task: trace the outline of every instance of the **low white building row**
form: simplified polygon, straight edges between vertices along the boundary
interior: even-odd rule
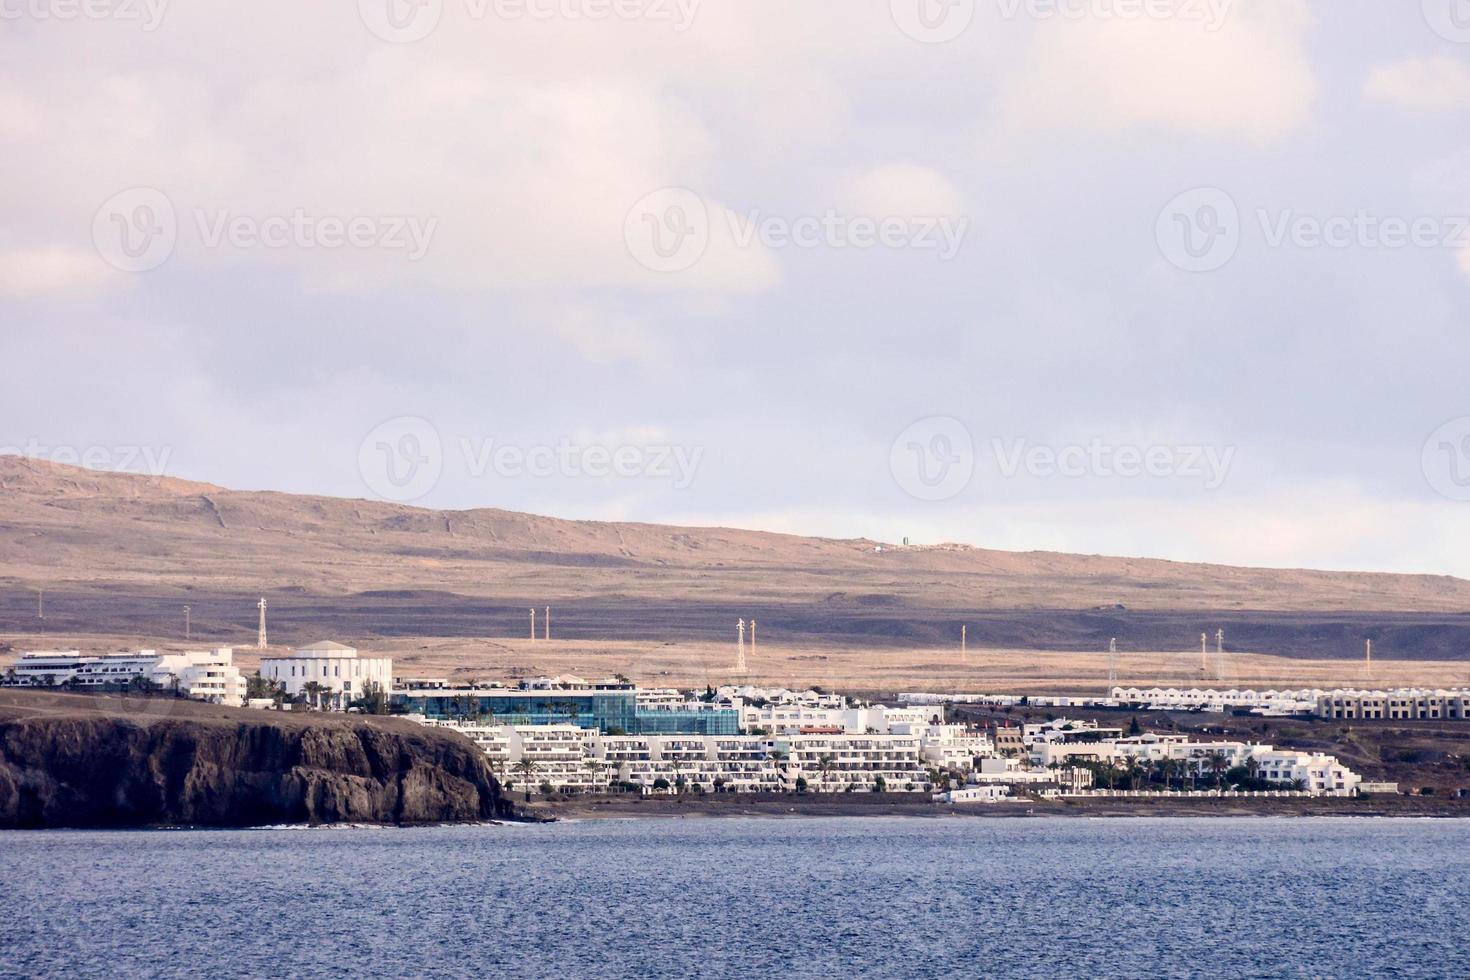
[[[24,654],[19,661],[5,672],[5,682],[14,686],[99,688],[127,686],[136,679],[145,679],[152,685],[165,690],[175,690],[192,698],[233,706],[244,705],[247,682],[233,664],[233,648],[219,648],[211,651],[193,651],[160,654],[153,650],[97,655],[84,655],[79,651],[38,651]]]
[[[1122,706],[1134,705],[1153,710],[1200,710],[1214,712],[1246,710],[1268,715],[1310,714],[1316,711],[1318,699],[1323,692],[1317,689],[1238,689],[1153,687],[1149,688],[1114,686],[1110,691],[1110,698]]]

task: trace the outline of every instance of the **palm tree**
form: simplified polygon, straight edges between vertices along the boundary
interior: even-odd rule
[[[529,756],[524,756],[511,767],[520,775],[524,777],[524,796],[525,802],[529,803],[534,776],[537,770],[537,765]]]
[[[588,760],[588,768],[592,775],[593,790],[597,791],[605,788],[600,779],[600,775],[606,767],[605,763],[601,760],[595,757]]]
[[[1222,781],[1223,773],[1228,769],[1228,757],[1221,751],[1215,750],[1208,753],[1206,757],[1206,762],[1212,774],[1217,792],[1223,792]]]
[[[818,769],[821,774],[822,793],[828,792],[827,785],[829,776],[835,764],[835,758],[830,754],[822,754],[818,760]]]

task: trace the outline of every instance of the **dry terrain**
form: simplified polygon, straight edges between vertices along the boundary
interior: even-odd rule
[[[728,529],[570,521],[490,509],[446,513],[378,502],[231,490],[178,480],[96,472],[0,456],[0,644],[0,657],[27,649],[81,646],[90,649],[184,646],[182,606],[191,606],[192,646],[252,644],[257,597],[268,597],[273,648],[329,637],[395,655],[401,673],[487,678],[559,671],[596,675],[617,672],[670,683],[717,683],[731,676],[736,618],[759,621],[752,679],[869,689],[1100,688],[1107,682],[1107,641],[1119,639],[1118,679],[1130,683],[1466,683],[1470,674],[1470,582],[1447,577],[1240,568],[1129,558],[1005,552],[955,544],[909,547]],[[529,642],[528,608],[552,606],[552,641]],[[1199,634],[1226,630],[1226,654],[1200,665]],[[1366,676],[1359,658],[1366,637],[1375,642],[1375,673]],[[969,649],[959,651],[960,626],[968,626]]]

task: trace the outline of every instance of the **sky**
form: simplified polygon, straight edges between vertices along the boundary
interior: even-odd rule
[[[600,519],[745,526],[809,534],[1280,566],[1470,574],[1470,0],[1269,0],[256,0],[0,0],[0,451],[261,489]]]

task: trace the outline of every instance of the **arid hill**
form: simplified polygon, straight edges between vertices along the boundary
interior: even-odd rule
[[[192,604],[196,637],[237,643],[252,634],[255,597],[268,596],[282,642],[319,638],[525,636],[529,605],[553,605],[558,638],[682,641],[732,638],[735,618],[753,616],[794,643],[893,647],[948,643],[967,622],[975,642],[1026,648],[1095,650],[1117,635],[1138,649],[1197,649],[1199,629],[1219,624],[1251,649],[1305,656],[1353,656],[1364,635],[1376,635],[1406,656],[1455,659],[1470,650],[1470,582],[1448,577],[1243,568],[1145,559],[996,551],[963,545],[911,547],[740,530],[563,520],[499,510],[437,511],[370,501],[235,491],[181,480],[96,472],[15,457],[0,457],[0,630],[16,634],[170,635],[178,632],[180,604]],[[36,618],[36,590],[45,590],[46,620]]]

